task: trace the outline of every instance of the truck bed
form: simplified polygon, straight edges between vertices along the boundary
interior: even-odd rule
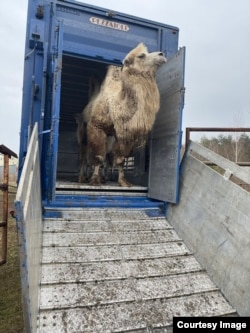
[[[47,216],[57,215],[61,218],[44,218],[42,257],[42,275],[40,291],[40,301],[38,321],[38,333],[91,332],[99,333],[112,332],[171,332],[173,316],[217,316],[236,315],[236,312],[214,284],[158,208],[146,209],[83,208],[57,209],[52,207],[47,209]]]

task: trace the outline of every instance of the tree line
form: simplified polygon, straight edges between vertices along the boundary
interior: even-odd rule
[[[233,133],[235,134],[225,135],[222,134],[217,137],[207,138],[205,135],[201,138],[199,143],[218,154],[232,161],[237,162],[250,162],[250,138],[247,134],[243,133],[244,134]]]

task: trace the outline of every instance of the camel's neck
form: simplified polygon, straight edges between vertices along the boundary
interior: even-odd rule
[[[153,81],[155,80],[156,72],[156,70],[153,66],[150,70],[140,71],[134,68],[130,68],[126,71],[126,75],[137,80],[141,78],[149,79]]]
[[[159,107],[159,94],[157,85],[155,75],[152,76],[152,73],[148,71],[140,72],[132,69],[122,74],[122,81],[121,98],[122,100],[126,99],[128,104],[130,105],[130,109],[135,111],[139,108],[139,104],[144,106],[146,111],[149,110],[153,110],[157,111]]]
[[[124,72],[121,77],[122,81],[123,90],[127,91],[130,94],[134,91],[138,90],[140,86],[142,89],[142,95],[144,91],[146,93],[148,89],[157,89],[156,81],[155,76],[155,71],[139,71],[135,69],[131,68]]]

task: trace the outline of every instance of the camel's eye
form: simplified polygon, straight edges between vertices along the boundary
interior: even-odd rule
[[[139,55],[138,56],[139,59],[144,59],[146,55],[144,54],[146,53],[143,53]]]

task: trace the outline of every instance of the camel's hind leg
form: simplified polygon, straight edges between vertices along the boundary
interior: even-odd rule
[[[124,164],[124,162],[121,164],[119,164],[117,165],[118,169],[118,184],[122,187],[129,187],[134,186],[129,182],[127,181],[125,177],[123,168]]]
[[[87,181],[87,145],[82,143],[80,153],[80,168],[79,179],[79,183],[83,183]]]
[[[96,163],[98,164],[95,164],[93,173],[90,180],[90,185],[99,185],[104,182],[103,181],[100,175],[100,169],[101,163]]]
[[[100,167],[103,165],[106,154],[106,143],[107,137],[104,131],[100,129],[95,127],[92,123],[89,123],[87,128],[88,132],[88,147],[89,151],[91,151],[93,155],[93,158],[94,170],[90,180],[90,185],[99,185],[103,183],[103,177],[101,177],[100,172]]]
[[[85,171],[86,165],[83,163],[81,163],[80,173],[79,176],[79,180],[78,178],[79,183],[83,183],[86,182]]]

